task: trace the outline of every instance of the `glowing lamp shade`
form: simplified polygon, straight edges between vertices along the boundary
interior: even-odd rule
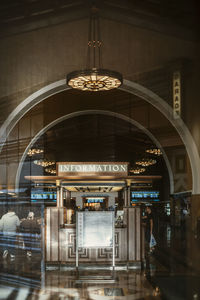
[[[117,72],[104,69],[98,69],[95,68],[86,70],[78,71],[74,71],[68,74],[67,77],[67,84],[71,87],[79,90],[86,91],[101,91],[110,90],[116,88],[118,88],[122,83],[122,78],[121,74]]]

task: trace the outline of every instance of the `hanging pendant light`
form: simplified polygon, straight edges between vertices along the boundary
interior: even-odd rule
[[[91,13],[89,25],[88,45],[87,60],[86,69],[82,70],[74,71],[67,75],[67,84],[72,88],[84,91],[102,91],[114,89],[119,87],[123,83],[123,78],[121,74],[115,71],[110,70],[102,68],[102,60],[101,53],[102,41],[100,35],[100,29],[98,13],[98,9],[95,7],[93,7]]]
[[[162,152],[160,148],[155,147],[151,147],[145,150],[146,152],[147,153],[152,154],[157,156],[161,156],[162,154]]]
[[[37,165],[42,167],[46,167],[51,166],[55,164],[55,161],[52,160],[52,161],[45,159],[41,159],[37,160],[34,160],[33,163]]]
[[[32,148],[28,150],[27,155],[30,157],[34,156],[34,155],[43,153],[45,151],[43,149],[33,148]]]
[[[145,168],[139,167],[134,167],[130,169],[130,173],[137,174],[143,173],[147,170]]]
[[[143,167],[146,167],[156,164],[156,160],[155,159],[147,158],[143,158],[143,159],[136,161],[135,164]]]
[[[45,168],[45,172],[47,172],[47,173],[55,175],[56,173],[56,169],[50,168]]]

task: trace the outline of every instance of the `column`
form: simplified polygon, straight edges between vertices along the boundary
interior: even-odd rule
[[[61,186],[61,182],[60,180],[56,180],[57,194],[57,207],[59,208],[63,208],[63,187]]]
[[[126,206],[130,207],[131,195],[131,181],[132,180],[128,179],[126,181],[126,191],[127,197],[126,195],[127,202]]]
[[[128,200],[127,199],[127,187],[125,186],[123,190],[124,200],[124,207],[127,207]]]

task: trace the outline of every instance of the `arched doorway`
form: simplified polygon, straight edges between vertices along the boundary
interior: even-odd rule
[[[200,175],[200,171],[198,167],[198,163],[200,160],[196,145],[187,127],[181,119],[174,119],[173,116],[172,109],[164,100],[148,89],[136,83],[124,79],[124,84],[120,89],[132,94],[136,95],[141,98],[148,102],[159,110],[173,126],[176,130],[181,138],[187,150],[190,161],[192,172],[192,191],[194,195],[200,193],[200,185],[199,181]],[[65,80],[60,80],[43,88],[35,93],[31,95],[22,102],[9,116],[2,126],[0,131],[0,135],[2,142],[2,147],[7,137],[12,129],[22,117],[27,112],[33,107],[37,104],[50,96],[60,92],[69,89],[66,85]]]
[[[78,111],[61,117],[48,124],[46,127],[39,131],[37,135],[33,138],[26,148],[20,161],[17,173],[15,187],[17,191],[19,187],[20,177],[20,175],[23,165],[25,159],[27,155],[28,150],[32,147],[43,134],[56,125],[66,120],[85,115],[103,115],[113,117],[119,119],[120,119],[135,126],[140,130],[146,134],[153,142],[156,146],[162,150],[163,156],[168,172],[170,183],[170,193],[173,194],[174,192],[174,184],[173,173],[167,156],[164,150],[158,140],[144,127],[136,121],[125,116],[121,114],[112,112],[111,111],[95,110],[87,110],[83,111]]]

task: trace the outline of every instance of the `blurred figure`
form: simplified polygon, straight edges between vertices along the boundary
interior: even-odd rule
[[[8,254],[10,254],[11,261],[15,259],[16,249],[16,233],[17,229],[20,225],[20,221],[18,217],[15,213],[12,207],[8,207],[8,212],[2,216],[2,217],[0,220],[0,229],[2,232],[2,237],[3,253],[3,257],[4,259],[7,258]]]
[[[32,255],[32,248],[35,248],[37,235],[38,234],[40,233],[40,226],[38,223],[36,218],[34,218],[34,212],[29,212],[27,218],[28,219],[23,220],[20,225],[20,230],[23,234],[24,243],[26,251],[28,257],[31,257]]]
[[[109,206],[108,210],[111,211],[115,211],[115,207],[116,206],[112,205],[110,206]]]
[[[70,222],[72,223],[70,224],[75,224],[76,222],[76,211],[72,211],[71,218]]]
[[[142,219],[144,219],[146,223],[145,232],[145,239],[148,246],[148,249],[149,247],[151,236],[153,233],[153,228],[154,226],[153,221],[153,217],[152,213],[151,208],[150,206],[147,206],[145,210],[145,216],[142,217]],[[155,250],[153,249],[155,248],[151,249],[151,251]]]

